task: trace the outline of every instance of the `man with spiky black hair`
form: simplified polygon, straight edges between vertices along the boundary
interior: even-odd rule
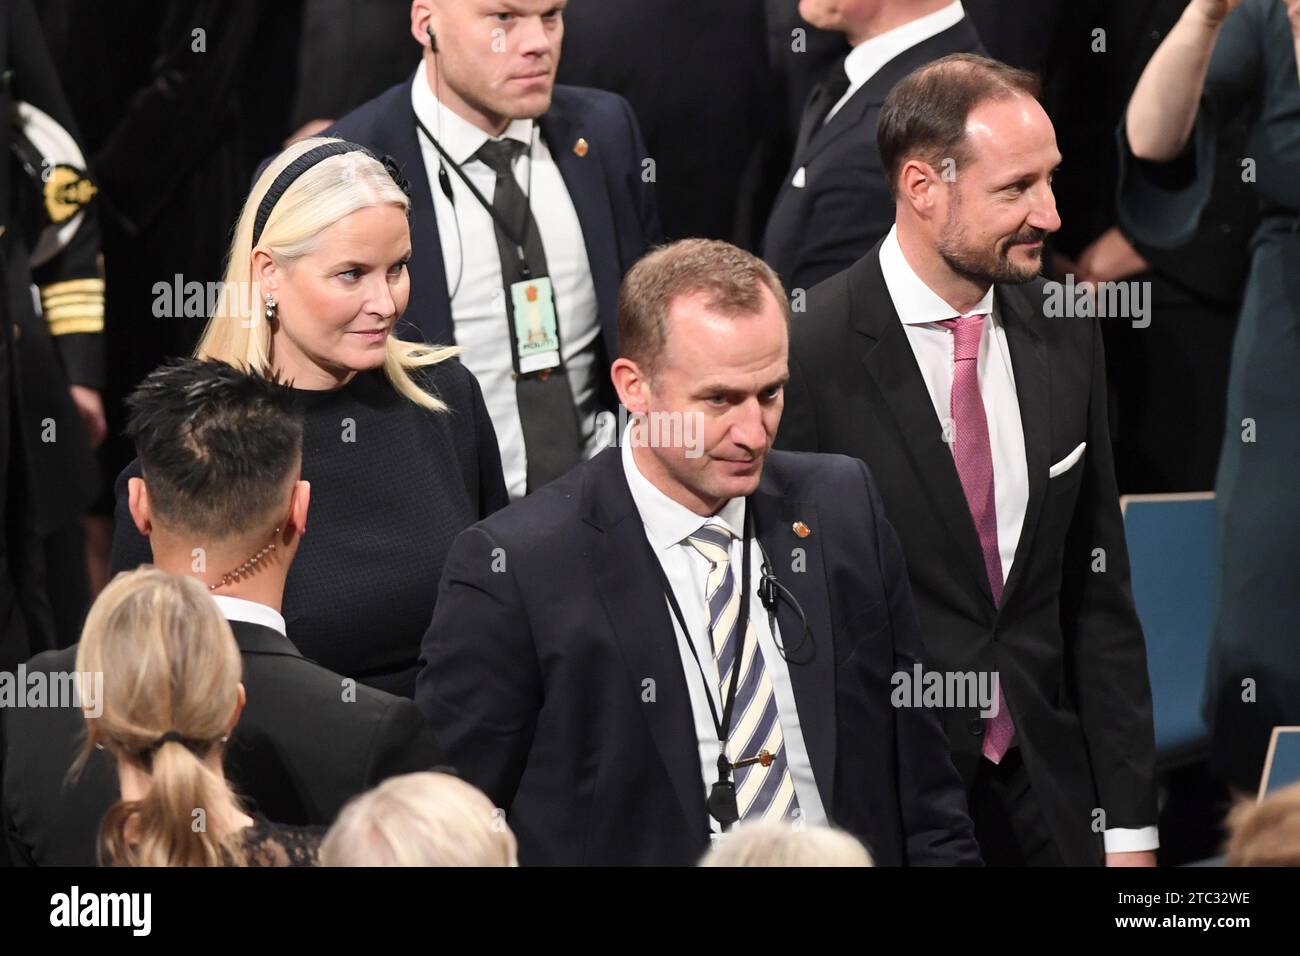
[[[252,798],[266,817],[290,824],[328,824],[347,800],[392,775],[431,769],[442,761],[440,750],[412,702],[347,680],[302,657],[289,638],[280,610],[286,576],[306,527],[311,486],[300,479],[303,425],[292,391],[265,376],[251,375],[219,362],[184,359],[155,370],[129,399],[129,432],[139,451],[143,477],[129,478],[131,518],[150,540],[156,565],[170,573],[195,577],[206,584],[230,624],[243,658],[247,704],[228,747],[227,772],[236,792]],[[0,812],[15,860],[40,865],[93,865],[100,818],[117,797],[115,771],[106,754],[95,753],[80,777],[65,788],[65,776],[78,750],[83,719],[80,708],[8,708],[0,712],[4,775]],[[76,647],[37,656],[27,666],[28,672],[73,672]]]

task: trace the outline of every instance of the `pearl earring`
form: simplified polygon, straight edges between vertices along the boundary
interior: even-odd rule
[[[272,294],[268,293],[265,296],[265,314],[267,322],[270,323],[274,321],[276,313],[277,302]]]

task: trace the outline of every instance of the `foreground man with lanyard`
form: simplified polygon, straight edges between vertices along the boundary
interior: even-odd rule
[[[900,549],[864,465],[848,458],[769,452],[779,424],[787,374],[788,302],[777,278],[759,259],[724,243],[689,239],[648,254],[625,279],[619,310],[621,354],[611,370],[621,401],[635,417],[623,440],[553,484],[460,534],[448,557],[434,619],[424,640],[416,700],[457,769],[506,811],[524,864],[690,865],[736,821],[763,818],[839,826],[865,843],[878,865],[975,864],[981,862],[959,781],[934,712],[890,703],[895,674],[911,675],[924,653]]]

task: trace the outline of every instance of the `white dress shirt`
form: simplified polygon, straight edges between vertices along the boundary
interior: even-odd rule
[[[674,592],[690,634],[683,635],[665,597],[665,607],[673,623],[689,695],[698,744],[703,800],[717,780],[718,739],[706,693],[711,697],[720,717],[722,710],[718,676],[707,628],[705,588],[710,562],[686,539],[709,522],[721,523],[733,532],[730,561],[739,581],[745,499],[732,499],[714,517],[701,517],[668,497],[643,476],[636,465],[627,429],[622,439],[622,462],[629,488],[650,542]],[[773,635],[767,616],[756,596],[762,558],[756,539],[751,539],[751,620],[763,661],[771,678],[789,766],[803,821],[814,825],[827,821],[802,733],[788,666],[775,647],[780,634]],[[708,818],[714,834],[721,832],[716,820]],[[699,661],[699,667],[686,641],[692,642]],[[732,760],[745,755],[730,754]],[[700,676],[701,666],[708,683]]]
[[[240,598],[224,595],[212,595],[213,599],[226,620],[255,624],[274,629],[283,636],[287,636],[286,623],[281,613],[266,605]]]
[[[844,67],[850,81],[849,90],[832,108],[827,115],[826,122],[835,115],[852,96],[886,64],[903,52],[957,24],[965,15],[961,0],[955,0],[947,6],[860,43],[847,56]]]
[[[1004,328],[994,306],[994,291],[991,285],[979,304],[967,314],[985,315],[977,360],[977,373],[988,425],[994,477],[998,538],[1003,583],[1009,576],[1024,521],[1028,497],[1028,472],[1024,438],[1010,353]],[[936,323],[957,317],[957,312],[926,285],[906,261],[897,238],[897,227],[893,227],[882,243],[879,258],[886,286],[902,323],[933,404],[939,429],[952,418],[950,404],[954,367],[952,332]],[[1103,833],[1106,853],[1154,849],[1159,845],[1156,826],[1135,829],[1109,828]]]
[[[456,202],[449,201],[438,184],[439,154],[423,134],[418,134],[435,210],[449,292],[456,343],[465,349],[460,359],[478,379],[499,442],[506,485],[512,500],[526,493],[526,461],[523,431],[519,416],[503,280],[494,220],[452,167],[447,168]],[[514,120],[502,136],[531,146],[515,163],[514,172],[522,190],[531,192],[531,209],[538,226],[554,291],[561,339],[561,353],[575,401],[585,458],[604,447],[597,439],[598,383],[605,370],[596,368],[601,332],[596,293],[579,218],[558,167],[533,120]],[[433,94],[422,62],[412,82],[412,104],[416,114],[489,203],[494,197],[496,176],[488,166],[470,158],[492,137],[446,108]],[[412,269],[436,268],[437,264],[412,261]]]

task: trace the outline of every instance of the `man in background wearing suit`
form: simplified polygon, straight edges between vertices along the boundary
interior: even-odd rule
[[[864,841],[878,865],[979,863],[960,783],[934,712],[890,707],[891,675],[919,667],[922,650],[901,552],[866,468],[845,457],[768,453],[780,419],[787,371],[788,304],[777,278],[759,259],[723,242],[688,239],[650,254],[629,272],[620,296],[620,354],[611,378],[633,419],[619,448],[610,448],[540,492],[461,533],[449,554],[433,621],[425,639],[415,698],[461,773],[507,811],[523,864],[693,864],[725,823],[762,818],[834,823]]]
[[[960,0],[800,0],[799,11],[804,20],[821,29],[843,31],[853,48],[844,60],[832,65],[824,81],[813,91],[804,110],[791,168],[778,194],[767,224],[762,246],[762,256],[778,273],[789,290],[804,290],[853,264],[888,230],[894,218],[889,183],[876,148],[875,133],[881,105],[892,86],[917,67],[953,52],[983,52],[978,36],[965,17]]]
[[[507,487],[513,499],[542,486],[609,442],[598,413],[613,410],[614,399],[602,372],[617,351],[616,296],[623,273],[661,236],[651,188],[642,175],[647,153],[630,107],[619,95],[554,84],[563,35],[563,0],[516,0],[506,14],[497,0],[413,0],[410,30],[425,52],[413,78],[351,112],[326,132],[393,156],[411,182],[413,259],[407,333],[429,342],[462,345],[462,359],[478,379],[500,444]]]
[[[943,716],[956,764],[969,787],[971,812],[986,861],[1005,864],[1152,864],[1157,843],[1152,712],[1142,631],[1133,604],[1108,431],[1103,349],[1097,320],[1060,317],[1039,274],[1044,239],[1060,226],[1050,181],[1061,157],[1033,75],[979,56],[953,55],[922,68],[894,88],[881,109],[879,151],[896,197],[897,223],[866,257],[810,292],[807,314],[794,324],[783,447],[852,455],[867,462],[902,541],[932,665],[941,672],[997,672],[1006,706],[987,721],[970,708],[946,704]]]
[[[242,655],[247,703],[227,751],[227,773],[236,791],[250,797],[267,817],[290,824],[329,824],[346,800],[393,775],[430,769],[441,762],[441,753],[416,708],[409,701],[351,682],[303,658],[289,640],[280,608],[288,570],[306,526],[310,487],[300,479],[302,424],[290,390],[219,363],[184,360],[153,372],[131,398],[130,437],[136,442],[145,477],[131,479],[131,513],[142,533],[149,535],[156,565],[169,573],[194,576],[208,585],[230,625]],[[15,861],[39,865],[95,865],[98,827],[104,811],[117,799],[117,774],[107,754],[95,752],[76,783],[66,783],[68,771],[80,748],[84,721],[79,706],[0,709],[4,773],[0,813]],[[76,646],[39,655],[26,665],[28,672],[73,673]]]

